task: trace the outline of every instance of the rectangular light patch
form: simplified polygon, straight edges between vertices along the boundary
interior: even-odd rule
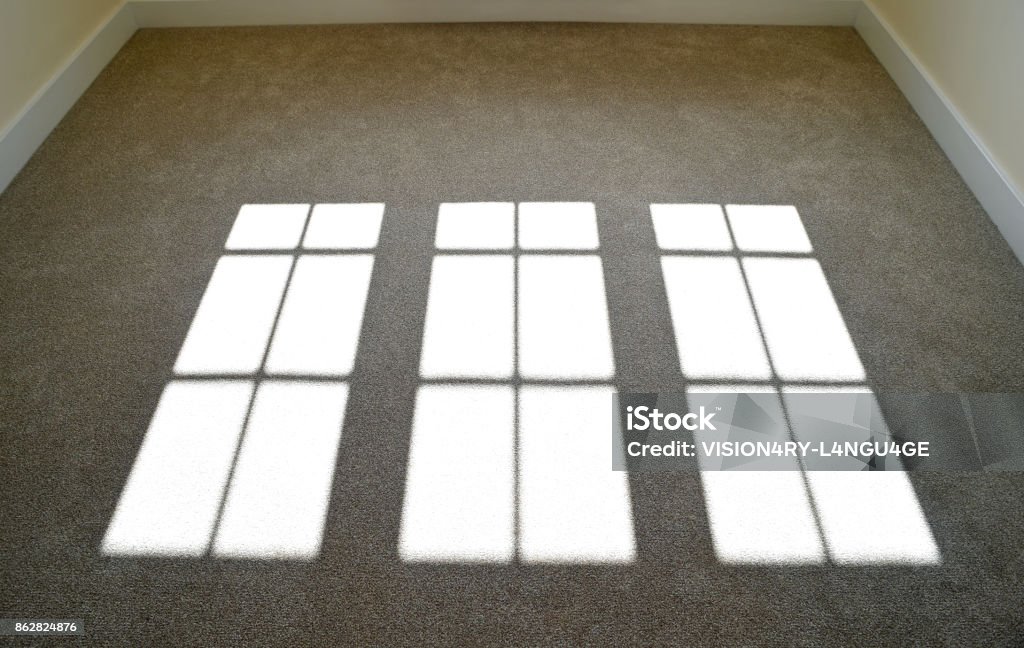
[[[557,379],[608,379],[614,375],[614,368],[607,305],[601,260],[598,256],[532,255],[522,257],[519,262],[519,371],[524,378]]]
[[[291,256],[224,256],[218,262],[192,323],[175,365],[175,373],[179,375],[228,374],[252,374],[260,368],[292,263]]]
[[[240,209],[226,243],[226,250],[290,250],[296,247],[304,229],[309,208],[309,204],[247,204]]]
[[[657,242],[661,250],[705,251],[729,251],[733,249],[732,239],[721,206],[713,204],[651,204],[650,209]]]
[[[314,206],[303,241],[303,249],[371,249],[377,246],[385,207],[384,203],[352,203],[348,204],[319,204]]]
[[[221,521],[217,530],[213,551],[218,556],[239,558],[314,559],[320,550],[331,491],[348,390],[345,383],[264,381],[257,390],[252,411],[229,488]]]
[[[758,327],[738,262],[731,258],[709,257],[663,257],[662,264],[666,289],[682,373],[689,378],[729,380],[769,379],[771,371]]]
[[[819,262],[809,259],[748,258],[743,263],[755,306],[761,322],[772,362],[778,376],[783,380],[862,381],[866,374]]]
[[[819,564],[826,559],[813,509],[797,459],[792,458],[790,471],[726,471],[702,470],[700,474],[713,544],[717,558],[726,564]],[[747,386],[708,385],[689,389],[690,393],[736,392],[741,393],[773,393],[777,398],[760,401],[773,419],[782,419],[782,404],[773,388],[753,385]],[[699,443],[721,440],[720,434],[708,431],[694,431],[694,442]]]
[[[801,472],[794,466],[794,471],[773,471],[701,472],[709,523],[716,555],[723,563],[742,564],[814,564],[824,562],[825,556]]]
[[[523,250],[596,250],[599,246],[599,239],[595,207],[593,203],[585,202],[525,202],[519,204],[518,243]]]
[[[439,207],[435,243],[437,248],[443,250],[459,249],[472,250],[508,250],[512,248],[514,239],[514,203],[490,202],[478,202],[476,203],[442,203]]]
[[[398,552],[403,560],[422,562],[510,562],[514,551],[514,394],[511,386],[422,386],[417,393]]]
[[[520,396],[519,475],[520,521],[520,557],[525,562],[602,563],[630,563],[636,555],[632,510],[627,473],[612,471],[611,447],[608,441],[608,415],[612,400],[612,388],[523,387]]]
[[[204,555],[209,545],[254,386],[250,381],[172,381],[163,392],[102,544],[103,554],[112,555],[179,556],[198,557]]]
[[[513,329],[514,307],[513,260],[511,256],[496,255],[440,256],[434,258],[428,298],[420,372],[424,378],[510,378],[513,370]]]
[[[323,255],[300,257],[293,272],[267,359],[266,371],[271,374],[337,377],[349,375],[353,369],[373,265],[373,255]]]

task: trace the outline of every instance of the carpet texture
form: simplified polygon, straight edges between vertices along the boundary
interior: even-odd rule
[[[437,208],[441,201],[593,201],[597,210],[619,389],[655,391],[683,387],[648,208],[651,202],[796,205],[875,390],[1024,391],[1024,270],[879,63],[852,29],[544,24],[141,30],[130,40],[0,198],[0,548],[0,617],[85,618],[84,645],[610,645],[1020,645],[1024,640],[1024,478],[1019,474],[915,474],[912,481],[945,560],[941,567],[746,567],[722,565],[714,555],[698,476],[691,474],[630,476],[639,557],[632,566],[408,565],[398,559],[396,548]],[[311,563],[104,558],[98,548],[159,397],[241,204],[276,203],[385,202],[387,207],[350,395],[322,553]]]

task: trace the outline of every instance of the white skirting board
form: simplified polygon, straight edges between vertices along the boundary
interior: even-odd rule
[[[134,4],[137,22],[143,27],[350,23],[485,22],[524,22],[539,21],[817,25],[853,25],[861,0],[290,0],[286,2],[279,0],[136,0]]]
[[[1013,183],[994,160],[987,148],[921,63],[906,46],[884,19],[873,10],[869,3],[864,3],[855,24],[856,29],[902,91],[1007,241],[1018,258],[1024,263],[1024,190]]]
[[[130,6],[124,5],[114,12],[67,60],[64,66],[38,91],[8,128],[0,134],[0,193],[6,188],[54,128],[138,28]]]

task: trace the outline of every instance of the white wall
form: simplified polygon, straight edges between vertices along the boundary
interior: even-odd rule
[[[67,64],[69,60],[93,33],[123,4],[125,0],[1,0],[0,5],[0,120],[0,133],[5,131],[39,91]]]
[[[953,105],[988,150],[994,160],[1019,190],[1024,187],[1024,0],[868,0],[876,12],[890,27]]]
[[[4,190],[52,130],[136,30],[137,26],[124,0],[0,0],[0,193]]]
[[[1024,117],[1024,0],[865,0],[865,7],[856,20],[857,29],[907,97],[1022,262],[1024,258]]]

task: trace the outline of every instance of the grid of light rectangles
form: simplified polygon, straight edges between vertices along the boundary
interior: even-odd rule
[[[104,539],[103,552],[110,555],[195,556],[309,559],[319,554],[348,392],[347,376],[352,372],[384,208],[383,204],[247,205],[240,210],[175,363],[174,375],[163,392]]]
[[[447,203],[440,205],[428,302],[398,552],[404,560],[420,562],[462,562],[622,563],[634,560],[636,550],[627,475],[611,471],[610,444],[607,437],[614,367],[595,209],[592,203],[501,203]]]
[[[772,392],[778,395],[776,418],[782,419],[787,397],[799,392],[870,392],[859,357],[796,208],[788,206],[654,204],[651,209],[682,372],[694,391]],[[732,563],[809,563],[872,564],[877,563],[938,564],[939,552],[906,472],[804,472],[794,457],[793,470],[782,472],[701,472],[713,543],[720,560]],[[802,431],[795,426],[790,433],[798,440]]]
[[[608,430],[615,373],[596,214],[592,203],[443,203],[439,209],[398,545],[399,557],[409,562],[629,563],[637,556],[627,474],[612,471]],[[313,559],[320,551],[348,394],[385,206],[364,204],[246,205],[240,211],[200,303],[116,507],[101,547],[107,555]],[[788,395],[809,391],[869,391],[864,369],[796,209],[788,206],[651,205],[681,370],[691,391],[773,392],[782,419]],[[716,555],[726,563],[938,564],[940,554],[906,473],[807,472],[796,459],[789,472],[701,472]]]

